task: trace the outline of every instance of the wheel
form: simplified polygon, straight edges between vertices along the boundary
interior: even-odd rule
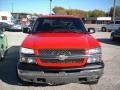
[[[106,32],[108,30],[104,27],[102,27],[102,32]]]
[[[117,39],[113,36],[115,35],[111,34],[110,38],[112,41],[116,41]]]

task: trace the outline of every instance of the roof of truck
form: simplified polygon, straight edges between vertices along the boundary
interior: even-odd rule
[[[69,15],[44,15],[46,16],[41,16],[38,18],[79,18],[81,17]]]

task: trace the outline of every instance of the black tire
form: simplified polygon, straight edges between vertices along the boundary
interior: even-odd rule
[[[96,81],[89,81],[82,83],[85,84],[93,85],[98,83],[98,80],[94,80]]]
[[[110,37],[110,38],[112,41],[116,41],[117,39],[117,37],[116,39],[112,33]]]
[[[88,84],[93,85],[93,84],[97,84],[98,82],[98,80],[94,80],[96,81],[89,81]]]
[[[103,26],[101,31],[103,32],[106,32],[108,30],[104,27]]]

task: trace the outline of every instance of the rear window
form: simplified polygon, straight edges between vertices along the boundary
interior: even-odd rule
[[[80,19],[74,18],[38,18],[33,27],[33,32],[86,32],[86,30],[83,24]]]

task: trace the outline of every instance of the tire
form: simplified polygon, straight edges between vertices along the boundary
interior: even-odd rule
[[[110,38],[112,41],[116,41],[117,39],[113,36],[115,35],[111,34]]]
[[[102,27],[102,32],[106,32],[108,30],[104,27]]]
[[[86,84],[93,85],[98,83],[98,80],[94,80],[96,81],[87,81],[82,84]]]
[[[98,82],[98,80],[94,80],[96,81],[92,81],[86,82],[90,85],[97,84]]]

